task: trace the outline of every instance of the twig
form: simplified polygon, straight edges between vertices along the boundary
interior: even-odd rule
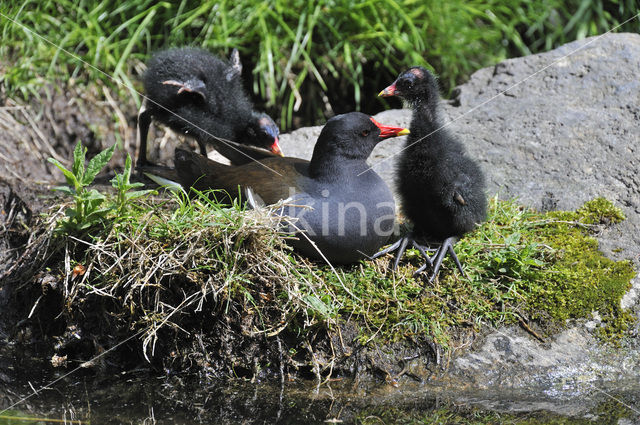
[[[543,343],[547,342],[529,326],[519,314],[518,315],[518,321],[522,328],[526,331],[531,335],[542,343]]]

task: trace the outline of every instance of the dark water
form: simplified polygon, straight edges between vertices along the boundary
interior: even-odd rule
[[[17,379],[0,389],[0,409],[11,409],[0,414],[0,425],[17,424],[74,423],[109,424],[315,424],[338,423],[377,424],[612,424],[622,425],[640,424],[640,383],[631,382],[609,385],[590,383],[578,390],[574,387],[565,392],[537,390],[468,390],[452,391],[424,384],[407,384],[396,388],[385,384],[355,389],[352,382],[336,381],[317,386],[312,383],[289,382],[284,385],[246,382],[227,382],[203,383],[183,377],[149,378],[146,372],[125,374],[104,378],[71,376],[34,395],[34,391],[51,382],[51,378],[38,379],[36,370],[29,378]]]

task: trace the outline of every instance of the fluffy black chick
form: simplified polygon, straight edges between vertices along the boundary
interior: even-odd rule
[[[266,114],[256,112],[242,85],[241,76],[242,68],[237,50],[233,50],[229,61],[224,61],[201,49],[186,47],[160,51],[150,59],[143,81],[147,98],[139,114],[138,123],[140,150],[137,164],[141,166],[147,163],[146,153],[148,129],[153,118],[177,132],[191,136],[197,141],[202,154],[206,155],[206,144],[212,144],[217,151],[237,165],[272,156],[282,156],[278,143],[279,129],[273,120]]]
[[[466,154],[464,146],[447,128],[443,128],[439,114],[439,92],[436,78],[423,67],[413,67],[399,75],[395,82],[381,92],[379,96],[398,96],[407,101],[413,110],[410,132],[400,158],[396,174],[397,188],[405,216],[414,224],[414,230],[386,249],[377,253],[376,257],[397,249],[394,269],[409,243],[418,248],[427,262],[415,272],[420,273],[428,266],[432,267],[431,281],[436,277],[445,254],[450,253],[460,271],[464,273],[453,248],[459,237],[472,230],[487,217],[487,201],[485,193],[485,178],[478,164]],[[432,258],[425,247],[417,243],[418,240],[442,242]]]

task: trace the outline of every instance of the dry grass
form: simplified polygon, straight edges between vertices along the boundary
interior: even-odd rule
[[[21,301],[32,300],[24,309],[37,322],[53,315],[67,329],[94,328],[95,340],[92,349],[75,355],[90,356],[97,354],[107,341],[122,339],[136,332],[142,332],[141,355],[151,363],[165,363],[169,357],[168,346],[189,346],[190,341],[197,350],[183,353],[178,362],[203,357],[217,344],[228,343],[230,351],[240,353],[247,340],[268,341],[281,346],[280,334],[293,328],[303,332],[321,323],[331,325],[333,319],[318,311],[314,301],[322,297],[323,280],[314,272],[314,264],[292,254],[278,231],[282,218],[272,213],[280,206],[245,211],[238,207],[221,208],[204,197],[195,201],[184,198],[150,201],[140,213],[114,222],[110,228],[92,232],[92,236],[70,236],[57,234],[56,223],[64,218],[63,207],[54,211],[36,226],[41,230],[34,232],[20,258],[0,279],[21,288],[28,287]],[[42,305],[52,306],[42,298],[56,294],[54,311],[44,311]],[[229,331],[217,334],[210,331],[221,326]],[[301,351],[312,352],[311,346],[303,346]],[[214,361],[197,362],[201,367]],[[64,345],[56,354],[65,354]],[[238,366],[237,362],[226,367]]]
[[[242,330],[249,336],[264,334],[275,336],[285,328],[290,318],[307,307],[299,295],[301,291],[298,285],[307,284],[307,290],[312,292],[316,289],[312,281],[301,279],[300,270],[292,267],[288,249],[284,247],[276,230],[281,220],[271,213],[272,209],[244,211],[237,209],[208,209],[204,204],[188,202],[190,206],[176,214],[160,209],[151,210],[141,217],[139,223],[125,223],[113,229],[104,240],[93,243],[81,242],[87,245],[87,272],[74,286],[68,298],[71,302],[80,290],[87,296],[105,296],[123,300],[125,310],[135,312],[137,325],[146,328],[143,345],[145,356],[152,355],[160,331],[164,326],[180,330],[179,317],[188,312],[201,312],[206,301],[216,305],[235,298],[252,305],[257,315]],[[264,302],[285,296],[287,301],[275,308]],[[310,264],[301,262],[306,272],[311,273]],[[314,320],[306,316],[306,322],[312,324]]]

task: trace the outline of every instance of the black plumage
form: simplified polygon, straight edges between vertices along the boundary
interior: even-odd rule
[[[234,164],[243,164],[255,159],[282,155],[278,143],[279,129],[267,114],[256,112],[242,85],[240,61],[238,51],[234,49],[229,61],[224,61],[201,49],[188,47],[171,49],[158,52],[150,59],[143,81],[147,99],[140,112],[138,122],[140,142],[138,165],[146,164],[147,135],[152,118],[180,133],[192,136],[198,143],[202,154],[206,155],[206,143],[211,145]]]
[[[380,252],[376,256],[398,249],[395,266],[409,243],[418,248],[428,262],[415,273],[423,271],[428,265],[432,267],[431,281],[437,274],[442,261],[447,252],[451,254],[461,272],[462,268],[452,248],[459,237],[472,230],[480,223],[486,219],[487,207],[484,176],[478,164],[466,154],[464,146],[448,129],[443,127],[439,114],[439,93],[436,78],[423,67],[414,67],[399,75],[395,82],[380,93],[381,96],[399,96],[406,100],[413,110],[409,136],[400,157],[397,172],[397,188],[405,215],[414,225],[413,231],[390,247]],[[437,241],[442,242],[432,258],[427,255],[425,247],[418,244],[417,240]]]
[[[318,248],[330,262],[344,264],[353,262],[375,253],[387,240],[393,229],[395,217],[395,204],[390,190],[378,174],[369,168],[366,161],[379,140],[408,133],[406,129],[381,125],[363,113],[354,112],[334,117],[327,122],[316,143],[311,161],[295,158],[269,158],[239,166],[223,165],[190,151],[176,150],[175,163],[178,181],[186,188],[193,187],[199,190],[221,189],[233,197],[238,197],[238,186],[244,191],[249,188],[267,204],[272,204],[284,199],[290,199],[280,213],[298,219],[286,230],[299,235],[298,239],[289,242],[302,254],[315,259],[322,259]],[[307,237],[299,234],[298,229],[305,231]]]

